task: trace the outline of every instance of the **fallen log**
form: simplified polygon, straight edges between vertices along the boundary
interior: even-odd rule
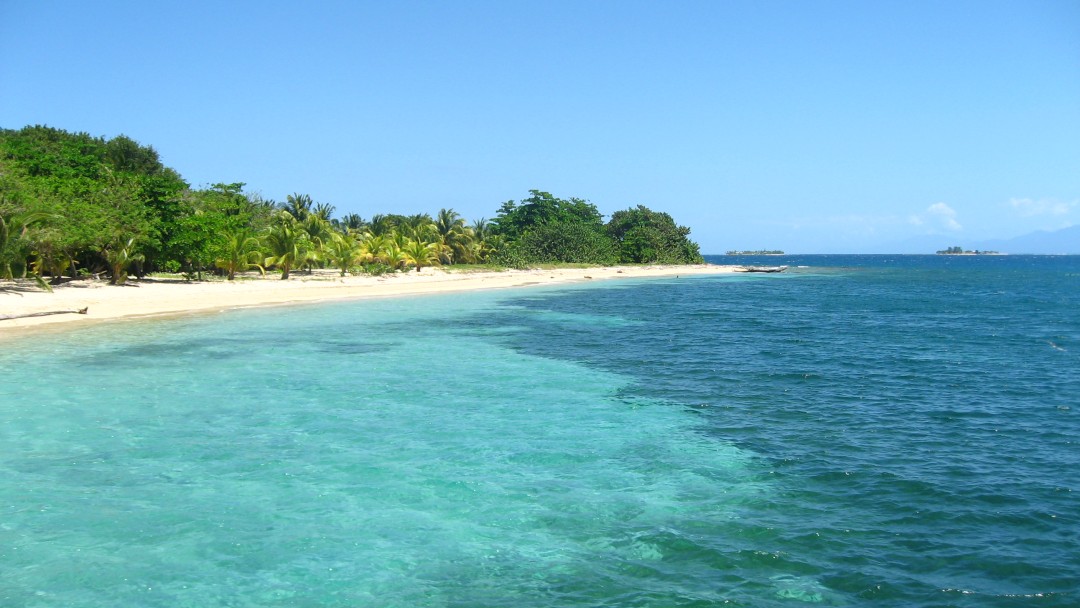
[[[35,317],[63,314],[87,314],[88,307],[76,310],[67,310],[51,311],[14,315],[0,315],[0,320],[10,320],[22,318]]]

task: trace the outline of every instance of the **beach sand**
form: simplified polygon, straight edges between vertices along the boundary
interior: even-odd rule
[[[426,268],[419,272],[405,272],[378,276],[340,276],[337,270],[319,270],[309,274],[294,272],[290,279],[283,281],[275,274],[247,276],[232,282],[222,281],[191,282],[132,278],[125,286],[113,286],[98,280],[76,281],[55,287],[52,294],[25,283],[0,283],[0,337],[22,335],[42,326],[71,327],[104,320],[215,311],[236,308],[334,300],[421,295],[484,289],[494,289],[561,284],[594,280],[681,276],[730,273],[735,267],[702,264],[683,266],[637,266],[462,272],[448,272],[438,268]],[[87,314],[64,314],[8,319],[2,317],[57,311],[74,311],[87,308]]]

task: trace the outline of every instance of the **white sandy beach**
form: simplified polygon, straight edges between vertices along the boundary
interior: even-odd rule
[[[26,284],[0,283],[0,337],[19,335],[41,326],[71,326],[113,319],[206,312],[236,308],[332,300],[436,294],[460,291],[549,285],[597,280],[718,274],[734,272],[735,267],[703,264],[684,266],[641,266],[515,270],[496,272],[449,272],[436,268],[425,268],[421,273],[411,272],[379,276],[339,276],[338,271],[320,270],[312,274],[294,273],[289,280],[279,280],[278,275],[248,277],[232,282],[220,281],[192,282],[131,279],[125,286],[112,286],[103,281],[77,281],[58,286],[50,293]],[[74,311],[87,308],[87,314],[60,314],[10,319],[5,317],[57,311]]]

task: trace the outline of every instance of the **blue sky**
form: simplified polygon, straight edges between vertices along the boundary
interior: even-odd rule
[[[272,200],[296,191],[337,206],[337,213],[432,212],[450,206],[470,219],[493,216],[502,201],[524,198],[532,188],[588,199],[607,214],[639,203],[668,212],[691,229],[704,252],[778,247],[791,252],[897,252],[905,241],[934,233],[946,246],[1080,224],[1080,1],[684,2],[583,1],[565,2],[58,2],[46,0],[0,0],[0,128],[40,124],[111,137],[122,133],[153,147],[194,186],[236,181]]]

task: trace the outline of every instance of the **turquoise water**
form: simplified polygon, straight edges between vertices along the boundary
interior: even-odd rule
[[[0,606],[797,606],[1074,606],[1080,603],[1080,421],[1080,258],[1001,257],[985,258],[810,256],[775,260],[797,266],[790,273],[670,279],[242,311],[188,319],[123,322],[2,344],[0,399]]]

